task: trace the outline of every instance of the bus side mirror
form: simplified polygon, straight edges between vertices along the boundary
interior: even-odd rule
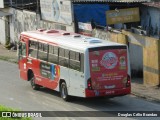
[[[22,50],[22,44],[20,44],[22,43],[18,44],[18,54],[19,56]]]
[[[18,45],[18,49],[20,50],[22,46],[23,45]]]

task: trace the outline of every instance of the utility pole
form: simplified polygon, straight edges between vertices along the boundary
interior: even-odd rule
[[[37,21],[36,24],[37,22],[36,29],[38,29],[39,21],[38,17],[40,17],[39,10],[39,0],[36,0],[37,4],[35,5],[37,6],[36,11],[36,19]],[[39,15],[38,16],[38,14],[39,14]]]
[[[39,11],[39,0],[35,1],[37,2],[37,8],[36,12],[38,15]]]

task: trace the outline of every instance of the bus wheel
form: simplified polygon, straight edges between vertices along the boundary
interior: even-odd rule
[[[39,90],[40,86],[36,84],[35,83],[35,78],[33,73],[32,72],[32,76],[30,80],[31,86],[34,90]]]
[[[60,87],[60,91],[61,97],[64,101],[69,101],[69,98],[66,84],[65,82],[62,82]]]

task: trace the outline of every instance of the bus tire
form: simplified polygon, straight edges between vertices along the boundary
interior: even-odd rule
[[[65,82],[62,82],[60,86],[60,90],[61,98],[65,101],[69,101],[70,96],[69,98],[67,87]]]
[[[33,73],[32,73],[30,81],[32,89],[35,90],[39,90],[40,88],[40,86],[36,84],[35,83],[35,78]]]

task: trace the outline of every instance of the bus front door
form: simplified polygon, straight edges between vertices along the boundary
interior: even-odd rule
[[[26,62],[27,64],[26,50],[26,43],[24,42],[20,42],[18,49],[18,61],[20,73],[20,77],[25,80],[27,80],[27,76],[26,71],[27,73],[27,67]]]

